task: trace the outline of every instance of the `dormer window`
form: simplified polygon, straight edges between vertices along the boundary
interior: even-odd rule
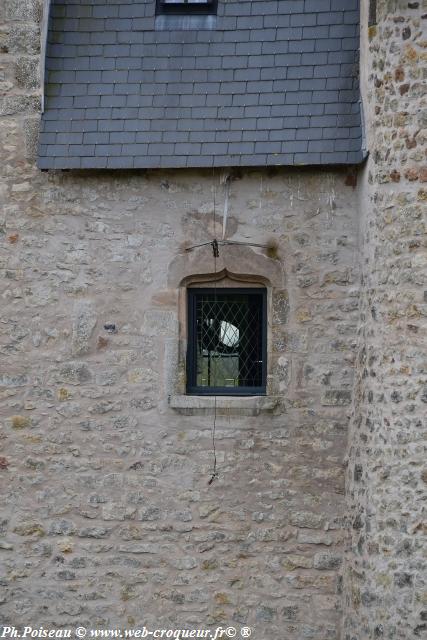
[[[158,15],[170,14],[183,15],[191,15],[196,14],[212,15],[216,14],[217,4],[217,0],[157,0],[157,6],[156,11]]]

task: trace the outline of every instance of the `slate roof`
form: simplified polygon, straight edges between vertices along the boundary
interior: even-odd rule
[[[43,115],[39,151],[39,168],[128,168],[347,164],[361,162],[364,157],[358,82],[359,0],[218,0],[217,16],[194,16],[188,19],[174,16],[155,16],[155,0],[52,0],[46,60],[45,111]]]

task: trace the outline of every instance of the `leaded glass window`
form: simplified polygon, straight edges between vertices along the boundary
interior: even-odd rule
[[[188,393],[219,395],[244,395],[265,394],[266,384],[266,290],[262,288],[244,289],[212,289],[188,289],[188,320],[187,389]]]

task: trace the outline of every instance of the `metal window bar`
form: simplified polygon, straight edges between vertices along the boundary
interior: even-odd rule
[[[207,289],[188,289],[188,315],[187,392],[195,394],[226,395],[263,395],[266,391],[266,289],[253,289]]]

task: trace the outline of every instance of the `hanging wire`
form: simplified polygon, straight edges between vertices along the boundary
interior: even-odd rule
[[[213,253],[214,265],[214,309],[216,309],[217,295],[217,284],[216,280],[217,274],[217,259],[219,256],[218,242],[216,238],[216,197],[215,174],[215,169],[212,165],[213,187],[213,227],[214,239],[211,243]],[[217,397],[215,393],[214,398],[214,419],[211,433],[212,437],[213,462],[212,473],[207,485],[211,485],[218,476],[217,467],[216,444],[216,432],[217,410]],[[216,383],[217,369],[217,360],[215,357],[214,362],[214,379]]]
[[[223,218],[222,233],[222,241],[226,240],[225,239],[227,223],[229,203],[230,185],[230,176],[229,174],[225,177],[224,182],[225,195],[224,200]]]
[[[256,243],[235,241],[229,240],[221,240],[216,242],[218,246],[235,245],[248,246],[253,247],[257,247],[267,249],[271,249],[272,245],[271,244],[262,244]],[[185,248],[185,251],[188,252],[201,247],[210,245],[212,247],[212,240],[207,242],[198,244],[190,246]]]

